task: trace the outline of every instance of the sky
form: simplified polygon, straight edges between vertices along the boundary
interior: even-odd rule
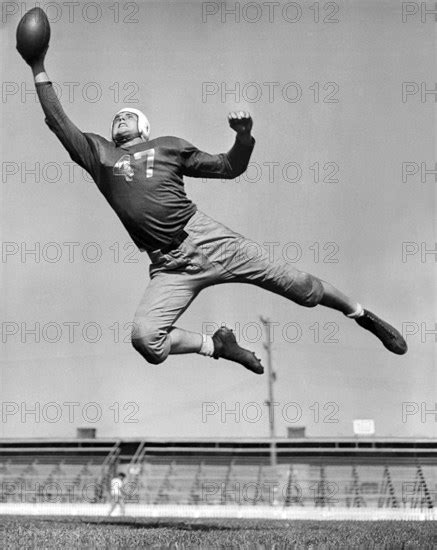
[[[234,181],[217,181],[186,178],[186,191],[201,211],[272,250],[273,256],[327,280],[405,333],[410,351],[401,357],[388,353],[377,339],[340,314],[322,307],[307,309],[250,285],[230,284],[204,290],[177,323],[198,333],[225,324],[235,331],[240,342],[266,361],[261,315],[272,320],[272,356],[276,379],[274,390],[276,435],[286,437],[287,429],[304,426],[308,437],[352,437],[354,419],[374,419],[377,437],[436,437],[436,415],[436,348],[436,177],[431,173],[436,163],[435,74],[435,21],[413,2],[404,14],[401,2],[157,2],[43,3],[51,22],[51,41],[45,64],[66,112],[79,128],[109,138],[110,119],[123,105],[142,109],[151,121],[151,136],[176,135],[211,153],[226,152],[235,139],[226,117],[231,110],[250,110],[256,145],[247,173]],[[22,14],[36,3],[3,2],[1,31],[2,59],[1,146],[2,168],[0,233],[2,246],[1,279],[1,437],[75,437],[77,427],[93,427],[99,437],[264,437],[268,435],[267,376],[257,377],[239,365],[195,355],[171,356],[162,365],[149,365],[129,344],[130,322],[148,282],[148,256],[139,252],[93,182],[74,163],[45,124],[29,70],[15,50],[15,29]]]

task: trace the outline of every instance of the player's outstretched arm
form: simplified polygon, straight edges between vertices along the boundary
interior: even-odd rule
[[[86,170],[93,176],[95,162],[93,150],[85,136],[73,123],[66,115],[54,90],[45,68],[45,59],[48,49],[48,45],[39,55],[30,57],[27,56],[20,51],[23,58],[30,67],[32,71],[38,96],[46,118],[45,119],[49,127],[56,135],[70,155],[71,158]]]

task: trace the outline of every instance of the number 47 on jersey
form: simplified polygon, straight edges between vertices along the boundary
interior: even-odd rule
[[[123,176],[127,182],[131,182],[135,174],[133,166],[131,164],[131,155],[125,154],[116,163],[113,168],[113,174],[117,176]],[[148,149],[148,150],[137,152],[133,155],[134,160],[143,160],[146,165],[146,178],[150,178],[153,177],[153,173],[155,153],[155,149]]]

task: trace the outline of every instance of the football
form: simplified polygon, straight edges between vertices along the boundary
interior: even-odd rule
[[[50,25],[47,17],[44,11],[40,7],[35,7],[25,13],[18,24],[16,34],[17,44],[16,46],[18,51],[25,60],[28,63],[37,58],[45,50],[49,43],[50,37]]]

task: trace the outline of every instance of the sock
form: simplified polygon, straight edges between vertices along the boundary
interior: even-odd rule
[[[203,341],[200,349],[198,353],[207,356],[212,357],[214,353],[214,344],[211,336],[203,334],[202,335],[202,339]]]
[[[351,313],[346,315],[348,317],[354,319],[361,317],[363,314],[364,316],[364,310],[361,304],[357,303],[357,307],[355,311]]]

